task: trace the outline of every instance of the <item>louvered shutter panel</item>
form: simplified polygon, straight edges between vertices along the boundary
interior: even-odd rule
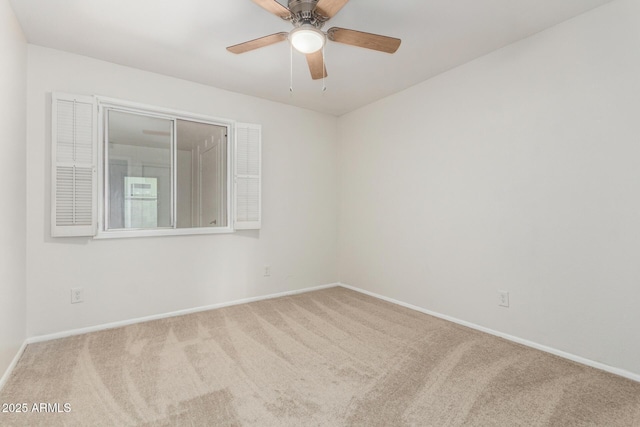
[[[52,204],[51,233],[53,237],[76,236],[94,236],[97,222],[97,185],[96,181],[97,151],[97,128],[95,98],[61,94],[52,94]]]
[[[235,214],[234,229],[260,229],[261,225],[261,125],[237,123],[235,129],[235,201],[234,210]]]

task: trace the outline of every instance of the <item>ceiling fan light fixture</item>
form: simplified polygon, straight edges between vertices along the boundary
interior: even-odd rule
[[[313,53],[319,50],[324,46],[326,38],[323,32],[319,30],[312,25],[308,24],[304,24],[290,32],[289,38],[291,43],[296,50],[304,54],[308,54]]]

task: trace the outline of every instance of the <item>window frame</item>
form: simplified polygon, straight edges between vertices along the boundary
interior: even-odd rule
[[[160,107],[100,96],[96,96],[98,109],[97,113],[98,131],[98,175],[98,210],[97,231],[93,239],[149,237],[156,236],[189,235],[226,234],[235,232],[234,226],[235,208],[234,162],[235,154],[235,127],[236,121],[227,119]],[[171,167],[172,186],[171,191],[171,228],[165,227],[154,229],[123,229],[107,230],[109,205],[108,198],[108,182],[106,175],[108,168],[106,164],[108,157],[108,145],[105,141],[108,134],[107,120],[109,111],[116,111],[172,120]],[[227,154],[226,183],[227,225],[223,227],[205,227],[177,228],[177,134],[177,120],[184,120],[225,127],[227,132]]]

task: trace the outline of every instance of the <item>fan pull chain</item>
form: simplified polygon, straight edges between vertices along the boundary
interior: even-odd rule
[[[290,42],[290,89],[289,87],[290,92],[290,96],[294,95],[293,94],[293,46]]]
[[[322,74],[323,72],[322,85],[323,83],[322,91],[323,93],[326,92],[327,88],[325,82],[326,75],[325,58],[325,47],[326,43],[324,44],[322,48],[322,57],[323,61],[322,65],[323,67]]]

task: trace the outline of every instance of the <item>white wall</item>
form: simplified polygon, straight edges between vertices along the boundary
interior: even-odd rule
[[[336,190],[337,119],[333,117],[155,74],[41,47],[28,46],[27,144],[27,233],[28,335],[33,336],[284,291],[331,283],[337,281],[337,201]],[[50,95],[52,91],[101,95],[246,122],[263,124],[263,228],[259,231],[244,231],[229,235],[218,235],[102,240],[49,237],[50,187]],[[84,303],[70,305],[70,287],[85,287]],[[271,265],[271,277],[262,277],[262,266]]]
[[[0,141],[0,182],[2,182],[2,206],[0,210],[0,295],[0,378],[16,355],[25,338],[26,306],[25,270],[26,266],[25,237],[25,209],[26,205],[25,144],[26,118],[25,110],[27,45],[8,0],[0,0],[0,127],[2,134]]]
[[[640,95],[640,1],[618,0],[345,116],[339,119],[341,192],[339,231],[339,274],[342,282],[619,368],[640,374]],[[511,308],[497,307],[497,290],[510,291]]]

